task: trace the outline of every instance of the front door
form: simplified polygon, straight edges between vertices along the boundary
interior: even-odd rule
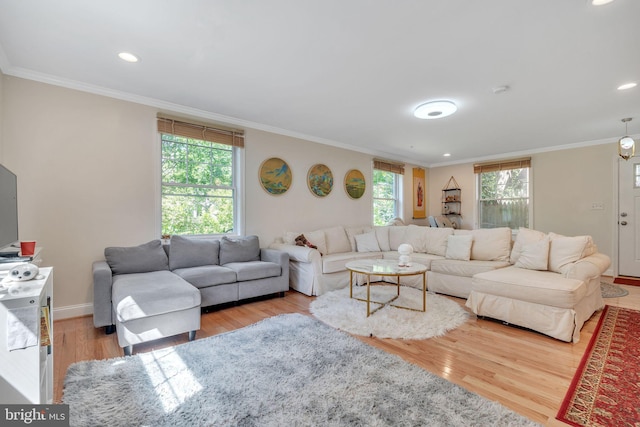
[[[618,274],[624,276],[640,277],[640,157],[633,157],[626,161],[619,157],[618,172],[619,178],[618,189],[619,193],[618,204],[618,240],[619,244],[618,257]]]

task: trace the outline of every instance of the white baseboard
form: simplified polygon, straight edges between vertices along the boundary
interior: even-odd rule
[[[64,319],[68,318],[84,316],[93,314],[93,304],[79,304],[77,305],[67,306],[55,308],[53,310],[53,319],[56,320]]]

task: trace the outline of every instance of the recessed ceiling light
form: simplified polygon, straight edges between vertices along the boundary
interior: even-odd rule
[[[614,0],[592,0],[592,5],[597,6],[604,5],[609,3],[613,1]]]
[[[624,84],[623,84],[618,87],[617,89],[620,90],[624,90],[633,88],[637,86],[637,83],[633,82],[628,83]]]
[[[450,157],[451,155],[451,153],[446,153],[442,155],[445,157]]]
[[[417,107],[414,111],[414,116],[421,119],[436,119],[446,117],[456,112],[457,111],[457,107],[453,102],[449,101],[431,101],[433,102],[428,102]]]
[[[130,53],[126,52],[122,52],[118,54],[119,58],[127,62],[132,62],[130,63],[138,62],[138,58],[134,55]]]

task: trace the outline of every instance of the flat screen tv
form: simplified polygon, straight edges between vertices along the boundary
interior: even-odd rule
[[[19,249],[11,246],[18,242],[18,225],[17,202],[17,176],[5,167],[0,164],[0,256],[17,256]]]

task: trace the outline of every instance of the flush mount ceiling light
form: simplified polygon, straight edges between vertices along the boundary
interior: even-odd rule
[[[421,119],[434,119],[446,117],[456,112],[457,111],[457,107],[453,102],[449,101],[442,101],[434,101],[428,102],[417,107],[414,111],[414,116]]]
[[[633,88],[637,86],[637,83],[633,82],[631,82],[624,84],[621,85],[616,89],[621,90],[625,90]]]
[[[122,52],[118,54],[119,58],[127,62],[129,62],[133,63],[138,62],[138,58],[134,55],[128,52]]]
[[[591,1],[592,5],[597,6],[604,5],[609,3],[615,0],[593,0]]]
[[[618,150],[619,156],[626,160],[634,156],[635,152],[635,141],[629,136],[625,136],[620,138],[618,142]],[[621,120],[625,125],[625,134],[628,134],[628,130],[627,125],[633,118],[624,118]]]

